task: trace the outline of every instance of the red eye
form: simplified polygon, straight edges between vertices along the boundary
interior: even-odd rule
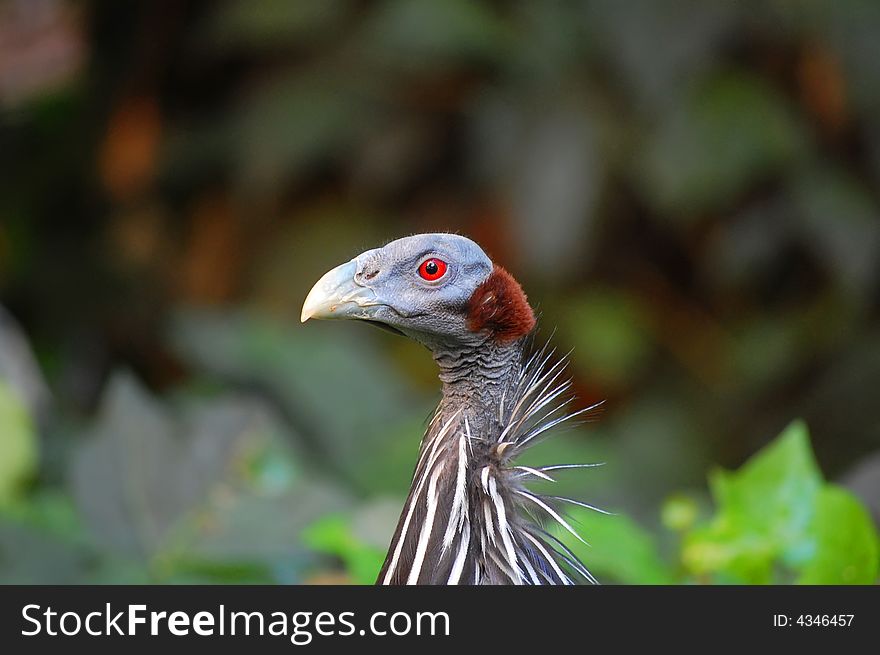
[[[421,277],[428,281],[435,281],[443,277],[447,270],[447,264],[442,260],[436,258],[432,258],[423,262],[419,267],[418,272]]]

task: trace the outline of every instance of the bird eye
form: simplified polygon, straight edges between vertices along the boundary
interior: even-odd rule
[[[424,261],[419,267],[418,272],[421,277],[428,281],[435,281],[440,279],[446,274],[447,268],[447,263],[442,260],[435,258],[431,258]]]

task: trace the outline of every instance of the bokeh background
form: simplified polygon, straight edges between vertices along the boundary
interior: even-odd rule
[[[676,530],[712,515],[707,477],[714,468],[736,469],[798,417],[805,420],[823,477],[847,487],[880,518],[880,2],[850,0],[680,1],[252,0],[151,2],[0,0],[0,582],[366,582],[374,577],[408,487],[421,432],[440,391],[428,353],[409,341],[359,324],[298,322],[302,299],[321,273],[363,250],[415,231],[457,231],[472,237],[520,280],[540,314],[541,334],[568,352],[581,405],[607,399],[601,419],[547,441],[533,455],[547,463],[602,460],[605,466],[565,476],[565,491],[626,516],[631,539],[623,563],[596,558],[600,580],[707,582],[681,562]]]

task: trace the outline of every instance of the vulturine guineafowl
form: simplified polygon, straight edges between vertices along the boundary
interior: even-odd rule
[[[581,561],[541,523],[550,518],[581,539],[563,515],[561,505],[567,502],[598,509],[571,498],[541,495],[527,488],[528,479],[550,480],[553,470],[593,466],[589,464],[562,464],[539,467],[515,465],[516,456],[553,427],[589,412],[593,407],[569,412],[570,383],[564,376],[564,358],[554,362],[546,347],[528,357],[524,354],[537,320],[519,284],[469,239],[455,234],[422,234],[403,238],[363,253],[323,275],[306,298],[300,319],[356,319],[373,322],[424,344],[434,356],[443,386],[442,398],[422,440],[412,485],[376,584],[572,584],[579,580],[596,581]]]

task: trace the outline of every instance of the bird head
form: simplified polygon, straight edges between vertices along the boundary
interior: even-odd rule
[[[438,233],[415,235],[395,240],[380,248],[369,250],[327,272],[314,286],[306,298],[301,315],[302,323],[310,318],[329,319],[354,319],[373,322],[419,341],[432,349],[439,344],[461,346],[482,343],[489,339],[502,343],[516,340],[528,334],[536,324],[534,314],[520,286],[507,271],[494,263],[474,241],[460,235]]]

